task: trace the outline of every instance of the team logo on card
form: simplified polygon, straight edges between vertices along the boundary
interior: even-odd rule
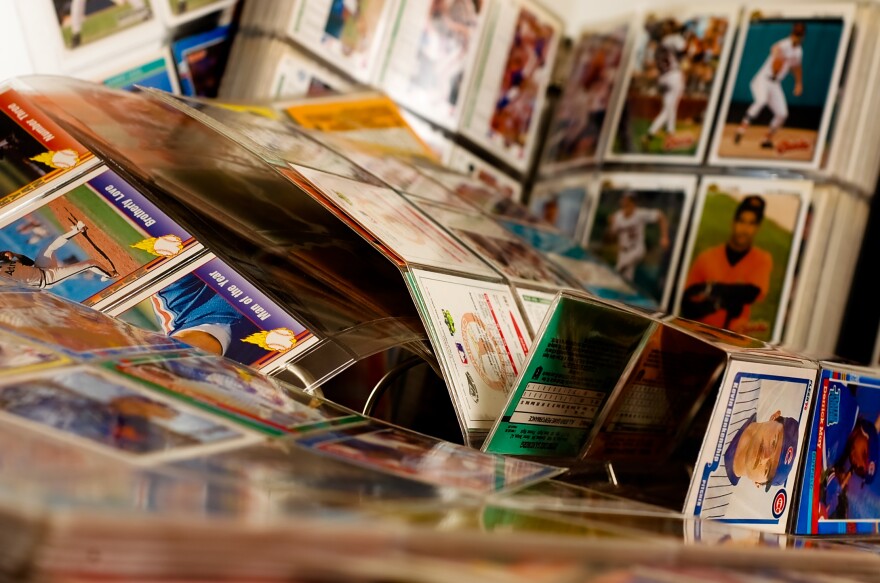
[[[479,393],[477,388],[475,382],[469,372],[465,372],[466,379],[469,387],[469,393],[475,403],[479,403]]]
[[[792,463],[794,456],[794,450],[793,446],[789,446],[786,452],[784,460],[785,464],[786,465],[790,465]]]
[[[468,360],[466,352],[462,344],[460,343],[456,343],[456,345],[459,355],[462,364],[468,364]]]
[[[137,243],[131,245],[132,248],[136,248],[157,256],[168,258],[173,257],[180,253],[183,249],[183,243],[180,237],[176,235],[169,234],[161,237],[145,239]]]
[[[455,321],[453,317],[449,311],[443,308],[442,312],[444,321],[450,333],[450,335],[454,336],[456,329],[455,325]]]
[[[777,519],[781,517],[786,508],[787,502],[787,495],[785,490],[781,488],[774,497],[772,507],[772,516]],[[786,455],[786,459],[788,459],[788,452]]]
[[[272,330],[254,333],[243,339],[243,342],[254,344],[259,346],[265,350],[276,352],[286,352],[295,346],[297,342],[296,336],[294,332],[287,328],[278,328]]]

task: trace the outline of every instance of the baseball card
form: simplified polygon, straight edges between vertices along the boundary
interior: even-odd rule
[[[522,202],[522,191],[523,187],[519,179],[515,178],[494,165],[487,162],[464,147],[456,145],[452,149],[446,167],[465,174],[483,183],[490,189],[515,202]]]
[[[10,86],[0,87],[0,207],[4,207],[43,186],[58,179],[68,171],[80,166],[92,157],[86,149],[40,111],[30,98]]]
[[[532,290],[516,288],[516,292],[522,308],[522,312],[531,331],[533,337],[536,337],[538,331],[541,327],[543,321],[550,309],[556,297],[557,294],[538,290]]]
[[[618,101],[613,120],[614,134],[609,143],[607,159],[625,161],[683,163],[698,163],[702,162],[732,44],[736,11],[731,7],[713,8],[710,12],[704,8],[664,14],[648,14],[641,26],[626,74],[624,97]]]
[[[565,458],[577,458],[594,428],[594,423],[611,396],[636,353],[640,351],[646,335],[654,323],[649,319],[591,300],[587,297],[563,292],[551,308],[528,359],[521,367],[501,415],[495,423],[483,446],[484,451],[501,454]]]
[[[372,422],[368,424],[346,429],[324,432],[298,439],[297,444],[315,452],[437,486],[479,494],[488,494],[526,486],[561,473],[561,469],[522,460],[487,454],[470,448],[443,441],[404,429]]]
[[[775,343],[780,340],[813,182],[800,180],[772,180],[715,176],[705,176],[702,180],[683,268],[680,275],[675,310],[682,317]]]
[[[669,459],[677,452],[707,399],[714,400],[719,380],[727,362],[727,353],[721,348],[668,325],[663,325],[655,328],[650,334],[634,365],[623,377],[619,395],[603,413],[598,430],[584,454],[585,459],[596,462],[623,462],[618,471],[622,474],[635,463],[647,463]]]
[[[389,154],[411,158],[434,159],[435,154],[407,122],[400,108],[387,96],[375,93],[356,93],[339,96],[330,96],[299,101],[284,108],[284,112],[298,125],[307,130],[317,130],[310,135],[336,150],[347,150],[351,148],[366,148],[380,156]]]
[[[154,18],[150,0],[81,0],[53,1],[58,26],[66,48],[72,50],[114,35]]]
[[[409,282],[420,298],[421,315],[437,348],[436,352],[458,411],[466,430],[487,430],[495,420],[505,403],[513,382],[520,371],[527,357],[531,340],[515,299],[509,286],[418,270],[412,270]]]
[[[0,332],[0,375],[6,376],[23,372],[66,365],[72,362],[69,358],[60,353],[43,346],[27,342],[21,338]]]
[[[395,6],[390,34],[380,68],[377,84],[394,99],[409,109],[444,128],[453,131],[458,129],[458,120],[473,70],[473,63],[478,47],[488,0],[400,0]]]
[[[231,45],[230,26],[220,26],[210,31],[183,38],[172,43],[171,48],[176,64],[182,94],[187,96],[210,97],[216,97]]]
[[[178,82],[173,60],[170,51],[166,48],[128,62],[122,67],[117,65],[111,69],[103,69],[98,73],[89,76],[94,80],[112,88],[130,91],[139,91],[138,87],[149,87],[173,94],[180,94],[180,88]]]
[[[60,439],[134,463],[154,463],[192,454],[194,449],[209,445],[213,449],[239,446],[255,442],[257,437],[176,403],[143,391],[104,370],[82,366],[0,379],[0,417],[8,421],[44,432]]]
[[[757,6],[747,7],[744,11],[739,42],[716,127],[710,161],[715,164],[803,168],[817,168],[822,158],[849,40],[856,5],[840,3],[777,7],[767,11]]]
[[[806,450],[800,501],[795,533],[814,535],[876,535],[880,529],[880,481],[874,480],[880,466],[880,439],[877,432],[880,427],[880,371],[824,362],[814,407],[812,425]]]
[[[0,324],[6,332],[26,338],[76,359],[104,359],[119,355],[126,355],[149,352],[185,351],[188,346],[173,339],[141,329],[50,293],[35,291],[5,291],[0,294]]]
[[[224,417],[238,424],[271,435],[278,436],[361,420],[362,418],[320,399],[313,397],[290,385],[263,375],[229,360],[209,357],[153,357],[119,359],[104,366],[150,389]]]
[[[543,175],[565,168],[583,165],[595,161],[602,151],[613,104],[617,93],[624,67],[624,60],[630,28],[630,23],[620,23],[606,29],[585,33],[577,42],[573,50],[570,69],[560,98],[554,110],[548,131],[540,170]]]
[[[323,0],[313,1],[299,0],[293,10],[294,16],[286,33],[295,41],[313,50],[324,59],[360,82],[369,83],[372,79],[380,57],[379,52],[389,25],[391,0]]]
[[[486,30],[475,65],[476,70],[462,117],[462,133],[518,171],[525,172],[530,165],[537,139],[537,133],[546,90],[550,81],[558,43],[562,34],[562,23],[539,5],[527,0],[519,0],[514,3],[493,2],[487,15]]]
[[[507,231],[499,224],[486,215],[449,208],[430,202],[417,201],[419,208],[460,239],[498,271],[519,285],[545,287],[555,290],[561,286],[569,286],[568,281],[549,261],[518,237]]]
[[[189,256],[200,247],[192,236],[168,217],[154,204],[118,175],[105,167],[101,167],[39,201],[42,206],[0,227],[0,271],[6,276],[25,286],[48,291],[92,307],[136,282],[140,284],[145,276],[165,270]]]
[[[563,246],[561,240],[552,248],[544,251],[545,257],[577,285],[575,289],[583,288],[597,297],[617,301],[632,306],[640,307],[654,311],[658,308],[655,301],[635,288],[610,266],[590,252],[568,240],[569,246]],[[549,243],[551,233],[545,232],[541,238],[543,244]],[[537,228],[531,227],[531,231],[536,232]],[[529,241],[536,241],[531,237]]]
[[[615,300],[631,305],[640,306],[656,310],[657,305],[654,300],[640,292],[602,260],[570,238],[547,226],[527,223],[506,219],[498,221],[504,228],[526,242],[528,246],[541,254],[557,270],[568,279],[575,289],[582,288],[598,297]]]
[[[456,272],[460,274],[493,277],[495,272],[484,262],[442,229],[415,206],[396,192],[386,187],[374,186],[301,167],[294,167],[310,182],[335,206],[380,240],[409,264]]]
[[[535,184],[529,196],[528,203],[528,209],[539,218],[555,227],[570,238],[580,240],[584,225],[589,215],[589,190],[594,187],[595,177],[594,173],[580,173],[561,178],[539,182]]]
[[[179,275],[172,281],[161,281],[145,291],[147,297],[142,293],[112,307],[110,314],[146,330],[165,334],[170,337],[213,354],[224,356],[239,363],[259,369],[266,369],[307,349],[313,338],[307,329],[220,259],[209,254],[188,266],[188,272]]]
[[[584,230],[584,240],[588,250],[613,267],[624,280],[650,297],[663,309],[669,305],[696,189],[696,177],[684,175],[631,174],[601,174],[591,206],[592,212]]]
[[[805,447],[817,369],[734,360],[728,366],[695,469],[685,508],[685,513],[732,523],[753,525],[769,532],[785,533],[788,526],[791,506],[797,495],[798,471]]]
[[[182,24],[199,18],[208,14],[231,6],[235,4],[236,0],[153,0],[161,11],[164,19],[170,26],[178,26]]]
[[[415,167],[397,158],[372,156],[359,152],[350,151],[346,153],[357,163],[399,192],[404,193],[407,197],[436,202],[449,207],[472,210],[472,206],[433,178],[420,171]]]

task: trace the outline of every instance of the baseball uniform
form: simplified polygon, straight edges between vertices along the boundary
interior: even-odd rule
[[[788,115],[787,103],[781,83],[791,69],[801,65],[803,54],[802,47],[794,44],[791,37],[787,37],[774,44],[767,59],[749,84],[754,101],[747,112],[747,119],[755,119],[761,112],[765,106],[770,108],[774,115],[770,127],[775,129],[781,127]],[[773,70],[775,55],[782,59],[781,69],[775,74]]]
[[[761,385],[761,379],[743,379],[739,385],[736,402],[729,423],[722,450],[724,454],[721,458],[717,469],[711,473],[708,479],[705,497],[703,499],[700,517],[705,518],[723,518],[732,499],[735,487],[739,482],[740,478],[734,475],[732,471],[734,454],[743,430],[749,425],[757,420],[758,407]]]
[[[649,135],[653,135],[664,126],[668,134],[674,134],[676,127],[678,105],[684,90],[684,76],[681,70],[679,59],[680,55],[688,45],[682,35],[676,33],[664,36],[656,50],[655,62],[661,74],[658,80],[658,86],[663,96],[663,105],[660,113],[654,120],[649,129]]]
[[[772,256],[764,250],[753,247],[737,262],[731,265],[727,255],[726,243],[705,250],[695,260],[690,270],[684,287],[686,289],[696,284],[752,284],[761,290],[755,302],[761,300],[768,294],[773,263]],[[683,312],[683,316],[720,328],[725,328],[737,332],[745,331],[750,318],[750,304],[746,304],[738,316],[729,320],[727,310],[720,308],[705,316],[695,318]]]
[[[646,254],[645,239],[645,225],[658,222],[662,213],[656,209],[637,208],[630,216],[626,216],[621,209],[617,211],[611,217],[612,232],[617,235],[618,250],[617,255],[616,269],[625,279],[633,280],[636,266]]]
[[[25,285],[41,289],[49,289],[69,278],[79,275],[88,271],[97,275],[104,281],[110,278],[111,274],[107,272],[95,260],[89,260],[68,264],[60,264],[54,254],[74,237],[82,232],[85,227],[81,221],[67,232],[57,237],[42,250],[33,261],[23,255],[13,254],[14,259],[0,266],[0,270],[5,275]]]

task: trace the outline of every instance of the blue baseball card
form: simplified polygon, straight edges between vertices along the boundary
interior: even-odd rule
[[[880,479],[875,479],[880,465],[880,439],[877,434],[880,423],[880,370],[854,369],[824,362],[807,449],[796,529],[796,534],[877,534],[880,530]]]
[[[149,296],[134,304],[121,305],[113,314],[125,321],[154,332],[162,332],[171,337],[214,354],[225,356],[239,363],[261,369],[276,361],[291,355],[293,350],[299,350],[311,335],[306,328],[234,270],[218,258],[209,256],[207,260],[179,278],[164,285]]]

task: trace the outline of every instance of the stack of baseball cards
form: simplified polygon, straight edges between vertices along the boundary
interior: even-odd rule
[[[557,48],[563,33],[561,20],[531,0],[518,0],[512,4],[496,2],[489,4],[485,27],[475,65],[475,70],[464,108],[460,128],[460,133],[518,172],[525,173],[530,167],[535,153],[536,139],[547,88],[551,79]]]
[[[429,0],[396,0],[393,4],[391,25],[374,84],[403,106],[446,130],[457,131],[463,106],[466,101],[471,80],[476,73],[474,65],[487,15],[495,2],[490,1],[462,0],[450,2],[436,2]]]
[[[225,100],[247,102],[312,97],[351,90],[351,82],[310,58],[292,46],[277,39],[239,32],[234,38],[229,57],[217,96]]]
[[[585,481],[604,481],[610,472],[620,492],[695,516],[719,519],[777,533],[786,532],[798,492],[800,462],[804,455],[818,366],[812,362],[774,348],[760,341],[684,319],[664,320],[586,296],[562,292],[555,300],[505,407],[483,447],[486,451],[531,457],[577,466]]]
[[[617,102],[623,73],[625,69],[631,25],[627,22],[617,22],[585,31],[575,43],[570,59],[569,70],[560,97],[555,106],[548,129],[539,170],[543,175],[598,162],[601,158],[611,124],[611,106]]]
[[[283,23],[287,37],[314,54],[362,83],[368,83],[372,80],[380,60],[383,39],[388,36],[390,23],[389,12],[393,4],[391,0],[324,0],[316,2],[298,0],[291,6],[270,1],[261,3],[270,13],[269,18],[277,18],[276,22]],[[276,10],[282,14],[273,15]],[[287,19],[278,18],[283,15]]]

